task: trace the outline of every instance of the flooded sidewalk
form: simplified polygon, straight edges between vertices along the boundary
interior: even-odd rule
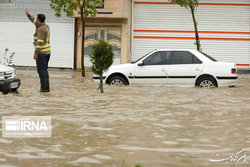
[[[250,158],[250,74],[240,74],[237,85],[234,89],[226,87],[210,89],[203,89],[192,87],[133,86],[115,87],[105,85],[103,95],[97,89],[98,85],[92,81],[90,72],[86,78],[82,78],[80,72],[69,70],[50,70],[50,77],[51,93],[40,93],[39,79],[35,70],[18,70],[17,74],[22,83],[18,94],[0,95],[0,121],[3,116],[52,116],[52,138],[29,138],[25,139],[19,138],[3,138],[0,134],[0,167],[121,167],[133,167],[138,164],[144,167],[231,167],[235,167],[238,161],[237,167],[249,166]],[[243,153],[236,158],[235,154],[245,148]],[[245,158],[239,160],[245,154]],[[244,160],[249,160],[248,164]]]

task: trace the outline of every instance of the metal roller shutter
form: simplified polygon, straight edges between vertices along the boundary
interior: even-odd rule
[[[50,41],[51,39],[51,56],[49,64],[49,68],[50,67],[73,68],[74,52],[74,19],[67,17],[63,12],[62,17],[58,18],[54,16],[54,11],[49,7],[50,1],[46,0],[9,0],[5,1],[0,1],[0,54],[4,54],[5,48],[9,48],[9,50],[16,53],[13,59],[13,63],[18,66],[35,66],[35,62],[33,59],[34,48],[33,45],[33,35],[35,31],[35,27],[28,19],[24,12],[27,7],[31,13],[35,18],[38,13],[44,13],[46,16],[46,23],[50,26],[51,34]]]
[[[220,61],[225,61],[237,63],[240,66],[249,67],[250,61],[250,0],[200,0],[200,4],[196,12],[196,18],[198,22],[198,26],[202,49],[205,52],[211,55]],[[133,40],[132,59],[137,59],[153,49],[168,48],[172,48],[195,49],[194,30],[191,15],[188,10],[175,4],[172,4],[165,0],[135,0],[133,11]]]
[[[33,45],[33,33],[35,32],[35,28],[33,24],[29,22],[28,23],[20,22],[0,22],[0,44],[1,54],[4,54],[4,49],[8,47],[10,51],[15,52],[15,55],[13,59],[13,64],[20,66],[35,66],[35,62],[33,59],[34,48]],[[51,58],[49,63],[49,67],[73,68],[74,48],[74,24],[52,23],[47,23],[50,27],[51,33]]]

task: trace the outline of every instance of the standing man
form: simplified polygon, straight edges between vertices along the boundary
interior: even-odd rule
[[[49,79],[48,68],[48,64],[50,57],[50,30],[49,26],[45,23],[45,20],[46,18],[44,14],[38,14],[36,19],[32,16],[30,15],[28,10],[26,8],[26,14],[32,23],[36,26],[36,30],[34,36],[34,45],[35,49],[34,56],[35,61],[36,59],[37,71],[39,75],[41,88],[40,87],[40,92],[50,92]]]

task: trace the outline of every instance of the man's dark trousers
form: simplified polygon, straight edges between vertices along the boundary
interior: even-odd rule
[[[39,75],[41,87],[40,91],[43,92],[49,92],[50,90],[49,82],[48,65],[50,57],[50,54],[38,54],[38,56],[36,60],[37,67],[37,71]]]

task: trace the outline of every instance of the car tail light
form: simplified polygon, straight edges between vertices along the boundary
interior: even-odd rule
[[[232,68],[231,71],[232,74],[236,74],[237,72],[236,68]]]

